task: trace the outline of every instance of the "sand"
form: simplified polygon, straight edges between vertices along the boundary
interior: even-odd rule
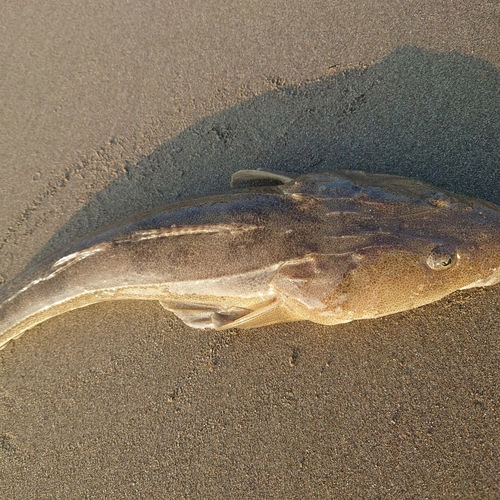
[[[100,226],[162,203],[225,191],[231,173],[241,168],[267,168],[301,172],[324,169],[349,168],[406,175],[461,193],[500,203],[500,5],[497,0],[400,2],[212,1],[82,2],[59,0],[40,4],[3,3],[0,36],[0,275],[6,282],[32,262]],[[207,332],[191,330],[155,303],[123,302],[100,304],[59,316],[33,329],[0,353],[0,497],[5,498],[494,498],[500,497],[500,291],[499,287],[461,292],[430,306],[381,319],[329,327],[300,322],[251,331]]]

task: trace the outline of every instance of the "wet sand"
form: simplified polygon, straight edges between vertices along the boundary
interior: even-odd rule
[[[450,190],[500,203],[500,4],[495,0],[452,2],[374,2],[362,7],[354,0],[313,7],[307,2],[210,2],[77,3],[67,0],[39,6],[5,5],[2,11],[0,101],[0,276],[6,282],[33,261],[101,226],[163,203],[225,191],[232,172],[244,168],[268,168],[295,172],[347,168],[411,176]],[[248,331],[206,332],[190,329],[155,303],[121,302],[94,305],[47,321],[0,351],[0,497],[10,498],[497,498],[500,494],[500,324],[498,287],[460,292],[427,307],[384,318],[331,327],[300,322]]]

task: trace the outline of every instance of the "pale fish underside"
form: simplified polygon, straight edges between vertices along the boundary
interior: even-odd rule
[[[105,300],[131,299],[156,300],[190,326],[197,328],[253,328],[281,322],[304,320],[330,325],[391,314],[430,303],[459,289],[492,285],[500,281],[500,207],[487,202],[453,194],[415,180],[396,176],[350,171],[310,173],[298,176],[284,173],[247,170],[233,174],[232,184],[249,180],[267,180],[276,184],[234,191],[228,194],[179,203],[117,225],[80,241],[29,269],[0,291],[0,347],[42,321],[70,310]]]

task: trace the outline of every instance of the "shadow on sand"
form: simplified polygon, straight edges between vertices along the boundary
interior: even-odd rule
[[[499,203],[500,153],[500,72],[487,62],[455,53],[437,53],[414,47],[401,47],[374,66],[363,70],[349,70],[295,87],[277,85],[275,90],[249,100],[202,120],[167,142],[136,164],[126,167],[125,172],[100,192],[57,233],[33,259],[32,263],[59,247],[106,223],[117,221],[136,212],[181,199],[227,191],[230,175],[236,170],[249,168],[273,169],[299,173],[315,170],[356,169],[414,177],[449,190]]]

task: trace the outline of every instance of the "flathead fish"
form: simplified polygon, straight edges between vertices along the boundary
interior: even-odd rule
[[[500,281],[500,207],[488,202],[457,195],[418,181],[396,176],[350,171],[313,173],[297,176],[287,174],[247,170],[233,174],[233,183],[249,179],[271,179],[282,184],[252,188],[176,204],[92,235],[29,269],[0,291],[0,347],[39,323],[59,314],[97,302],[122,299],[156,300],[190,326],[197,328],[254,328],[275,323],[302,320],[331,325],[392,314],[433,302],[459,289],[493,285]]]

